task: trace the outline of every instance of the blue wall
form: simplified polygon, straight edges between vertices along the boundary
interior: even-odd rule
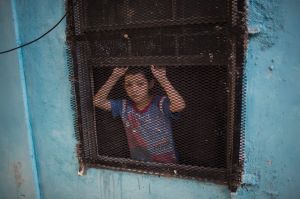
[[[19,53],[14,52],[0,56],[1,69],[0,78],[0,87],[2,108],[0,114],[1,127],[0,153],[5,154],[0,167],[0,176],[8,181],[0,181],[0,194],[4,198],[84,198],[97,198],[101,199],[120,198],[128,199],[185,198],[189,199],[198,198],[300,198],[300,176],[297,171],[300,166],[299,128],[300,108],[300,86],[296,82],[300,77],[300,60],[298,56],[300,48],[299,36],[300,32],[299,15],[300,4],[295,0],[289,0],[288,3],[281,0],[249,0],[249,28],[252,33],[249,42],[246,67],[247,85],[246,154],[244,184],[236,194],[230,194],[226,186],[222,186],[211,183],[114,171],[90,169],[85,177],[76,176],[78,167],[76,157],[74,132],[70,99],[70,87],[65,48],[65,24],[63,23],[46,37],[39,41],[22,49]],[[0,51],[14,45],[18,40],[25,42],[42,34],[64,14],[64,3],[58,0],[30,1],[1,0],[0,25],[8,28],[0,30]],[[22,172],[16,172],[18,166],[18,162],[22,163]],[[21,175],[23,179],[21,185],[17,179]],[[14,12],[18,20],[13,20]]]
[[[296,0],[283,1],[277,0],[271,0],[267,1],[250,1],[249,22],[250,31],[254,32],[250,38],[247,57],[247,111],[246,134],[246,172],[245,181],[249,181],[250,186],[240,191],[241,198],[247,196],[247,198],[300,198],[300,192],[299,187],[300,179],[300,175],[297,169],[300,165],[300,149],[299,144],[300,136],[299,132],[300,126],[300,85],[298,82],[300,78],[300,60],[299,56],[300,44],[299,39],[300,29],[299,16],[300,2]]]
[[[35,198],[38,194],[37,185],[35,160],[32,145],[30,125],[28,117],[27,102],[26,98],[24,74],[22,60],[22,55],[21,51],[17,51],[4,55],[0,55],[0,138],[0,152],[1,156],[0,171],[0,198],[20,198],[24,197],[29,198]],[[0,51],[17,46],[17,34],[15,19],[15,14],[10,1],[0,1]]]

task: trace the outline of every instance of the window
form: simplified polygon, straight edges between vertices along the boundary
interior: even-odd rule
[[[235,191],[240,182],[243,165],[243,129],[244,91],[243,86],[244,72],[243,68],[244,52],[246,47],[245,2],[234,0],[214,0],[210,1],[200,0],[150,0],[146,1],[138,0],[68,0],[67,7],[69,13],[67,23],[67,40],[70,52],[70,67],[74,89],[78,145],[78,154],[80,165],[86,168],[97,167],[197,179],[205,179],[228,185],[231,190]],[[175,121],[171,118],[173,139],[176,157],[176,162],[148,161],[141,161],[133,157],[128,136],[121,119],[113,118],[111,112],[97,108],[93,103],[94,97],[110,76],[115,66],[148,68],[152,64],[166,67],[167,77],[171,83],[185,100],[186,107],[180,114],[180,118]],[[108,99],[125,99],[130,103],[130,98],[124,87],[124,77],[119,79],[109,92]],[[153,96],[168,96],[165,90],[157,81],[151,91]],[[155,150],[160,150],[159,146],[155,145]]]

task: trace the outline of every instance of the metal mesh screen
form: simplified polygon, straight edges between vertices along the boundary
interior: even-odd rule
[[[215,0],[211,1],[155,0],[144,1],[138,0],[86,0],[68,0],[67,5],[68,13],[67,40],[69,48],[71,76],[74,88],[74,107],[77,114],[76,118],[78,145],[78,155],[81,166],[109,168],[154,174],[175,176],[199,179],[207,179],[221,183],[227,183],[234,192],[240,182],[243,159],[243,111],[244,89],[243,85],[244,75],[243,67],[244,53],[246,46],[245,12],[245,1]],[[151,68],[150,65],[163,66]],[[113,117],[113,113],[118,113],[117,117]]]

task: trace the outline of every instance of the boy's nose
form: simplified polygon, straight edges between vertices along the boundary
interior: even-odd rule
[[[138,86],[134,85],[133,84],[132,91],[136,93],[137,91],[138,93]]]

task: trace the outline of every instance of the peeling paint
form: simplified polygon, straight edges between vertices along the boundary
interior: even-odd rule
[[[272,47],[275,43],[277,39],[278,41],[277,31],[283,31],[284,27],[283,17],[281,13],[282,3],[284,3],[280,0],[259,1],[257,0],[250,0],[250,5],[252,8],[251,18],[249,26],[254,28],[251,29],[255,32],[252,36],[256,38],[260,44],[262,50],[265,50]]]

